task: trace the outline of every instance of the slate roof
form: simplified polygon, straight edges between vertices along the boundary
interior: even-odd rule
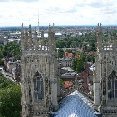
[[[75,91],[69,95],[65,98],[63,99],[60,105],[60,109],[59,109],[57,113],[56,111],[56,116],[54,117],[98,117],[94,114],[96,113],[94,109],[93,108],[93,104],[85,97],[79,92],[77,91]]]

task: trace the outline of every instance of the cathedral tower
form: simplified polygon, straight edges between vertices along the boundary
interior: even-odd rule
[[[95,71],[94,76],[95,74],[94,81],[94,103],[95,105],[103,115],[103,117],[117,117],[117,42],[116,37],[112,38],[110,34],[111,34],[109,31],[108,36],[104,36],[101,26],[101,24],[98,24],[97,33],[97,50],[95,62]]]
[[[28,29],[24,29],[22,24],[21,42],[22,52],[21,62],[22,74],[21,82],[22,94],[22,117],[48,117],[50,111],[51,111],[57,107],[58,106],[57,99],[57,87],[56,68],[55,49],[55,41],[54,32],[53,28],[49,26],[48,33],[48,39],[42,39],[38,41],[37,37],[37,33],[36,30],[33,32],[32,33],[31,24]]]

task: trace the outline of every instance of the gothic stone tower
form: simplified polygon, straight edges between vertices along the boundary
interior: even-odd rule
[[[50,111],[52,111],[52,109],[57,107],[58,103],[57,102],[57,85],[56,70],[55,47],[55,41],[53,28],[49,26],[48,35],[48,39],[46,40],[42,38],[39,40],[38,40],[36,31],[32,32],[31,26],[30,24],[29,29],[23,29],[23,24],[22,27],[22,35],[21,39],[22,53],[21,63],[22,73],[21,85],[22,91],[22,117],[48,117]],[[46,42],[47,40],[47,44]]]
[[[117,117],[117,41],[116,39],[111,37],[112,36],[104,37],[102,33],[102,31],[101,24],[98,24],[97,33],[97,51],[95,63],[95,71],[94,76],[95,74],[94,81],[94,103],[95,105],[103,115],[103,117]]]

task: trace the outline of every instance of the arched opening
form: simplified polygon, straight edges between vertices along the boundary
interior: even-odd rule
[[[112,72],[108,78],[108,97],[110,100],[113,99],[117,98],[117,78],[116,73],[117,72],[113,71]]]
[[[41,74],[37,71],[34,76],[34,81],[33,79],[34,85],[34,96],[36,101],[41,100],[44,98],[44,92],[43,79]]]

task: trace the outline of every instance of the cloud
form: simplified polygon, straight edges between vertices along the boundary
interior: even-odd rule
[[[8,2],[10,0],[0,0],[0,2]]]
[[[14,1],[19,1],[22,2],[20,1],[25,2],[38,2],[38,0],[11,0]]]
[[[76,13],[77,11],[77,9],[75,8],[66,9],[57,7],[51,7],[47,9],[46,8],[46,13],[54,14],[67,13]]]
[[[113,7],[113,10],[111,7],[108,7],[100,9],[100,12],[103,14],[108,14],[113,15],[111,14],[116,14],[117,12],[116,8]]]
[[[37,2],[39,0],[0,0],[0,2],[19,2],[17,1],[24,2]]]
[[[117,9],[116,11],[117,5],[117,1],[115,0],[0,0],[0,26],[3,25],[20,25],[23,21],[25,25],[31,24],[33,25],[37,25],[38,19],[38,9],[39,11],[40,25],[47,25],[54,22],[57,25],[81,25],[96,24],[99,22],[101,22],[107,24],[116,24],[117,18]],[[114,18],[113,16],[114,13]],[[108,18],[111,17],[113,18]]]
[[[109,4],[104,3],[97,1],[95,2],[93,2],[89,4],[86,4],[94,8],[100,8],[108,6]]]
[[[78,2],[77,5],[80,7],[84,7],[85,8],[86,7],[99,8],[105,7],[112,6],[115,4],[114,1],[115,0],[83,0],[82,2]]]

